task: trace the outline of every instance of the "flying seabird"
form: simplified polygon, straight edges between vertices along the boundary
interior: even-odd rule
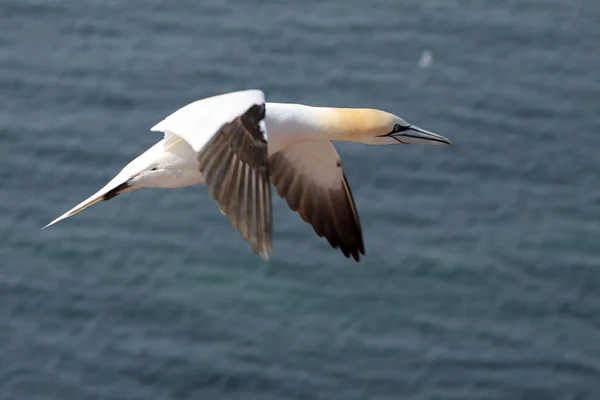
[[[98,202],[109,200],[120,194],[143,188],[176,188],[205,183],[210,197],[216,201],[221,212],[226,215],[231,224],[250,245],[252,251],[267,260],[272,248],[271,196],[270,183],[274,185],[277,192],[302,219],[311,225],[318,236],[326,238],[332,247],[340,249],[346,257],[359,261],[360,255],[365,253],[359,216],[338,154],[331,141],[346,141],[377,145],[406,144],[417,143],[439,145],[451,145],[450,139],[417,127],[390,113],[373,109],[319,107],[285,103],[267,103],[261,90],[247,90],[209,97],[189,104],[176,111],[154,126],[151,130],[163,132],[164,138],[123,168],[120,173],[96,193],[43,228],[69,217]]]

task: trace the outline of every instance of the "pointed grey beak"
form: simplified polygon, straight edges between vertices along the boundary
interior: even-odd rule
[[[411,144],[418,144],[441,145],[452,145],[451,141],[445,137],[426,130],[413,125],[410,125],[407,129],[402,131],[395,135],[399,139],[404,143]]]

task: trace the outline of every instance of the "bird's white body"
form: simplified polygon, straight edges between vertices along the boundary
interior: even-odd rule
[[[255,122],[264,135],[264,140],[267,144],[267,156],[271,163],[271,178],[280,195],[286,198],[291,208],[298,211],[304,220],[312,224],[318,234],[326,236],[332,245],[336,248],[335,237],[345,235],[342,219],[337,227],[312,217],[311,213],[324,213],[318,209],[324,207],[328,213],[335,213],[342,198],[342,207],[347,209],[345,218],[354,218],[355,222],[349,229],[360,230],[357,214],[332,140],[343,140],[375,144],[413,143],[451,144],[446,138],[418,128],[393,115],[383,111],[368,109],[343,109],[279,103],[265,103],[262,91],[252,90],[216,96],[194,102],[182,108],[155,125],[151,130],[164,132],[164,138],[131,162],[113,179],[97,193],[48,225],[68,217],[101,200],[107,200],[119,194],[142,188],[176,188],[206,183],[198,157],[212,142],[225,123],[232,126],[233,138],[221,146],[235,147],[232,141],[237,141],[234,129],[243,129],[248,126],[248,118],[235,128],[232,121],[237,120],[253,105],[264,105],[264,119]],[[204,162],[215,164],[222,163],[219,178],[224,179],[231,169],[226,164],[237,158],[230,154],[228,160]],[[302,194],[308,188],[315,192],[314,199]],[[356,245],[362,248],[362,237]]]
[[[140,187],[155,188],[173,188],[184,187],[204,183],[202,174],[198,168],[197,153],[188,142],[175,135],[171,134],[170,126],[165,138],[154,145],[134,161],[137,165],[131,170],[139,170],[142,161],[155,165],[156,171],[147,171],[134,180]],[[268,134],[268,154],[272,155],[284,148],[301,141],[329,141],[328,137],[318,122],[320,117],[327,113],[328,109],[294,104],[266,103],[267,111],[265,119],[265,123]],[[168,129],[159,123],[153,130]]]
[[[165,137],[123,169],[127,173],[113,181],[117,184],[121,183],[123,176],[129,174],[129,170],[138,172],[143,167],[152,166],[132,180],[136,188],[179,188],[204,183],[203,177],[198,167],[197,153],[188,142],[174,135],[167,133]],[[269,136],[268,147],[268,154],[271,155],[278,152],[283,148],[298,142],[308,140],[312,141],[327,140],[324,136],[319,137],[318,126],[314,126],[311,122],[318,113],[318,108],[289,104],[267,103],[267,111],[265,122]],[[131,188],[125,191],[135,190]]]

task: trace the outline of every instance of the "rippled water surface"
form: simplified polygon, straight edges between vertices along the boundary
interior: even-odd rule
[[[87,1],[1,0],[0,17],[0,399],[19,399],[600,399],[600,121],[597,110],[600,102],[600,2],[592,0],[465,1],[461,0],[289,1]],[[127,162],[161,138],[148,128],[183,104],[209,95],[252,87],[262,88],[271,101],[385,109],[454,140],[454,147],[338,145],[362,220],[367,256],[357,265],[332,249],[277,198],[274,203],[275,230],[274,251],[268,265],[253,255],[208,197],[205,187],[138,191],[98,205],[41,233],[40,227],[97,190]],[[422,69],[418,62],[426,49],[433,55],[431,66]]]

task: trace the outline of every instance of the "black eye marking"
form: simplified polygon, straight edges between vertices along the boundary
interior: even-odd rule
[[[156,171],[157,169],[157,167],[153,167],[150,171]]]
[[[382,137],[392,136],[395,134],[409,130],[411,127],[411,125],[403,126],[399,124],[395,124],[392,131],[386,134],[379,136]]]

